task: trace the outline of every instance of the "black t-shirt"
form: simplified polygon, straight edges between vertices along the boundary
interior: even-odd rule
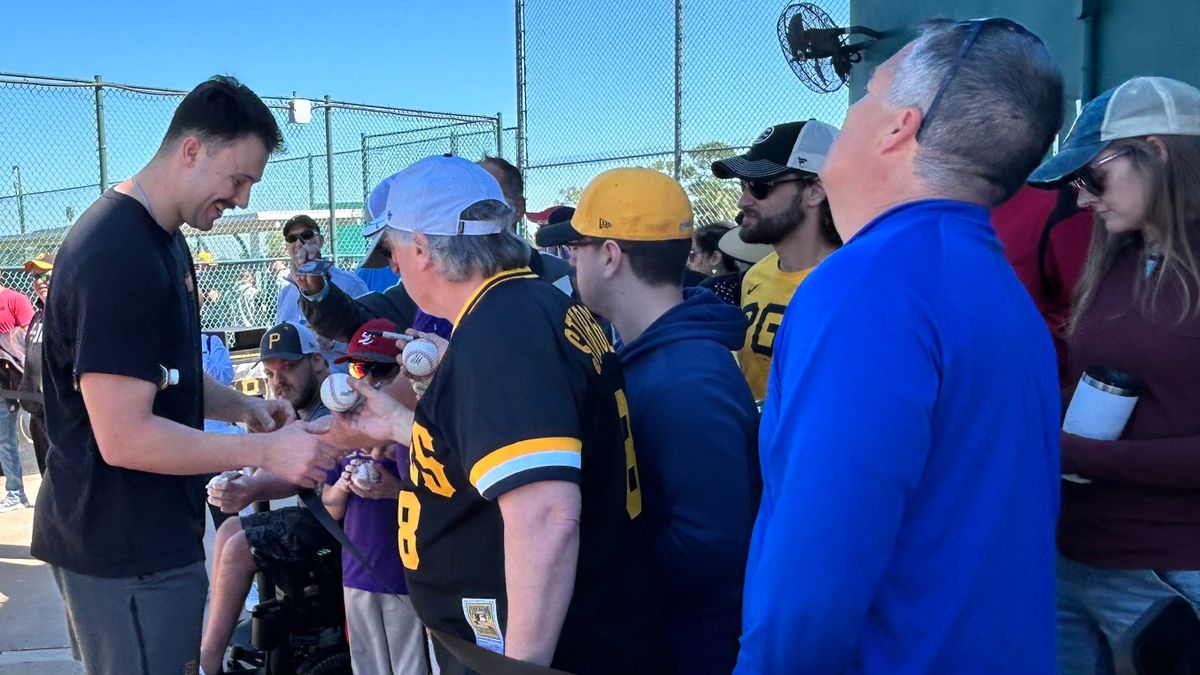
[[[44,396],[51,448],[35,514],[31,553],[37,558],[72,571],[102,577],[125,577],[176,568],[203,560],[204,476],[161,475],[110,466],[101,457],[77,381],[86,373],[116,374],[160,384],[163,367],[179,370],[179,383],[156,393],[153,414],[201,430],[203,422],[203,377],[194,272],[190,255],[182,234],[165,232],[134,198],[109,190],[84,213],[69,232],[58,253],[44,324]],[[187,452],[187,448],[163,447],[160,452]]]
[[[24,371],[19,391],[29,394],[37,394],[42,392],[42,351],[44,320],[44,309],[40,302],[36,306],[36,311],[27,329],[25,340]],[[44,408],[41,402],[26,399],[22,399],[20,403],[22,408],[34,415],[41,416]]]
[[[579,483],[582,495],[579,556],[574,591],[552,666],[576,673],[663,673],[659,652],[661,599],[654,590],[636,464],[619,361],[591,314],[528,270],[514,270],[492,277],[476,291],[458,321],[447,354],[417,408],[405,488],[400,497],[400,547],[411,597],[424,623],[499,652],[502,648],[507,612],[502,515],[496,500],[507,491],[538,481],[561,480]]]

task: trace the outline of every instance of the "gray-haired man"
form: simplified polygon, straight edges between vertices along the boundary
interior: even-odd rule
[[[1052,673],[1054,669],[1054,536],[1058,497],[1058,395],[1055,356],[1047,328],[1001,252],[986,211],[1014,194],[1046,151],[1061,122],[1062,81],[1044,44],[1017,24],[1005,20],[931,24],[921,36],[876,70],[864,97],[852,107],[820,173],[838,231],[847,244],[818,267],[796,292],[777,337],[759,439],[764,488],[747,568],[739,673]]]
[[[385,258],[407,283],[413,299],[425,312],[454,319],[452,342],[414,413],[394,408],[385,425],[390,439],[410,445],[410,467],[399,500],[400,551],[413,604],[426,625],[510,657],[577,673],[663,673],[657,641],[657,596],[651,584],[646,521],[619,360],[590,313],[529,271],[529,246],[510,232],[510,210],[495,180],[467,159],[427,157],[384,181],[370,195],[369,260]],[[361,413],[336,416],[339,424],[382,418],[372,400],[384,396],[372,390]],[[443,674],[468,672],[448,653],[437,654]]]

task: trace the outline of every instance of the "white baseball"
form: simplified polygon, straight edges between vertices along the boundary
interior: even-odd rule
[[[438,350],[433,342],[423,339],[415,339],[407,344],[402,351],[402,362],[405,369],[409,374],[415,377],[425,377],[432,374],[437,366]]]
[[[346,412],[352,410],[360,404],[362,397],[350,385],[350,377],[343,373],[333,373],[327,377],[321,386],[320,392],[322,403],[332,412]]]
[[[358,464],[351,479],[354,484],[361,489],[368,489],[373,484],[379,483],[381,478],[380,474],[374,463],[368,460]]]
[[[231,480],[237,479],[243,475],[241,471],[232,471],[225,471],[211,478],[207,485],[208,488],[212,488],[218,486],[224,486]]]

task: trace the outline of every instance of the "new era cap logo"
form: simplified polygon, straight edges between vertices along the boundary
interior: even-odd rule
[[[765,141],[770,137],[774,130],[774,126],[766,128],[759,137],[752,142],[752,145],[756,145],[761,143]]]
[[[609,229],[613,227],[612,223],[602,218],[599,221],[599,229]]]

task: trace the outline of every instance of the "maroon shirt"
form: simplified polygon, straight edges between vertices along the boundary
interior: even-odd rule
[[[34,312],[31,301],[27,296],[8,288],[0,288],[0,334],[6,334],[18,326],[27,327],[33,318]]]
[[[1177,286],[1168,282],[1161,287],[1159,310],[1149,317],[1134,297],[1134,278],[1146,272],[1139,245],[1122,250],[1108,275],[1102,280],[1095,301],[1081,317],[1070,339],[1070,373],[1076,382],[1085,368],[1094,365],[1110,366],[1139,378],[1145,387],[1120,440],[1096,441],[1062,433],[1062,471],[1094,480],[1089,486],[1063,481],[1058,536],[1059,549],[1065,556],[1084,563],[1115,568],[1174,570],[1200,570],[1200,318],[1191,312],[1182,323],[1175,323],[1183,299]],[[1193,307],[1199,301],[1194,288],[1190,299]],[[1200,243],[1192,248],[1200,256]]]

